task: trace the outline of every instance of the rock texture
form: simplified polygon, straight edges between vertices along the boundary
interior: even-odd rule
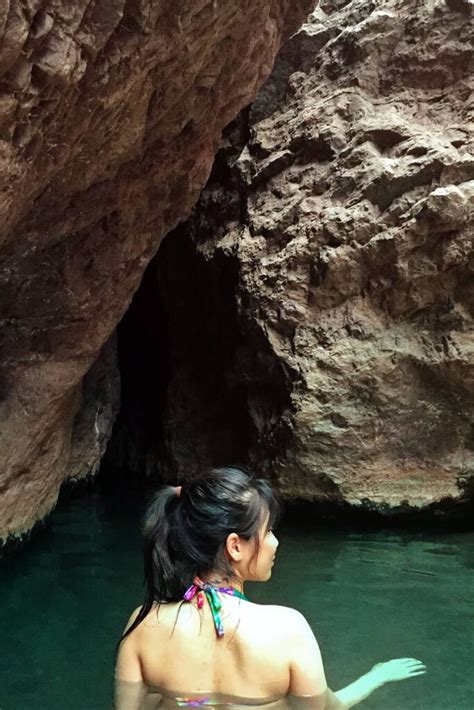
[[[61,482],[69,476],[81,477],[95,468],[109,421],[113,418],[113,401],[104,406],[81,396],[83,380],[126,309],[162,236],[188,215],[209,173],[221,129],[251,100],[269,72],[282,39],[295,31],[314,6],[313,0],[69,0],[11,0],[0,7],[0,305],[1,339],[0,421],[1,425],[0,538],[26,531],[54,506]],[[94,421],[95,440],[87,444],[82,432],[86,421]],[[80,415],[81,401],[87,402],[88,413]],[[78,441],[83,454],[76,455]]]
[[[309,22],[283,49],[272,75],[254,103],[233,127],[187,230],[201,256],[211,263],[225,258],[235,265],[240,330],[247,347],[234,374],[245,384],[254,440],[247,453],[251,461],[274,473],[286,497],[341,502],[384,511],[400,511],[465,501],[474,480],[474,262],[473,247],[474,167],[472,109],[473,47],[473,3],[436,0],[389,0],[382,2],[324,0]],[[185,386],[175,392],[175,413],[197,408]],[[283,388],[287,396],[271,396],[272,373],[279,372],[273,393]],[[199,404],[213,399],[213,390]]]

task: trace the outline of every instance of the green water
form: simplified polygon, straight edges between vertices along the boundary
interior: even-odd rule
[[[327,529],[306,523],[283,525],[278,532],[280,546],[271,582],[246,586],[246,593],[256,602],[281,604],[296,607],[306,615],[319,639],[330,687],[339,689],[380,661],[398,657],[416,657],[427,663],[428,674],[384,687],[357,707],[376,710],[474,710],[474,683],[472,679],[474,635],[474,533],[430,534]],[[131,610],[141,601],[142,579],[138,526],[139,506],[126,503],[115,509],[96,492],[86,492],[82,498],[62,502],[51,517],[49,527],[38,534],[27,547],[3,560],[0,565],[0,710],[101,710],[110,708],[114,645]]]

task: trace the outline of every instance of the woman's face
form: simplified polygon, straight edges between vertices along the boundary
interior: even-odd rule
[[[244,581],[267,581],[271,576],[276,552],[279,542],[269,525],[269,512],[267,511],[264,521],[259,530],[259,548],[258,555],[252,561],[252,555],[255,550],[255,540],[244,541],[242,565],[240,565],[240,573]]]

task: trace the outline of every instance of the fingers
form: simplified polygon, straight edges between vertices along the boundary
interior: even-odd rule
[[[423,670],[422,670],[415,672],[409,673],[411,674],[407,677],[409,678],[421,675],[426,674],[426,668]]]
[[[424,666],[425,664],[421,661],[410,661],[410,663],[407,663],[405,664],[407,668],[416,668],[419,666]]]
[[[405,678],[409,678],[424,674],[428,671],[426,665],[418,659],[410,658],[404,658],[400,659],[394,659],[386,664],[387,673],[392,676],[392,680],[402,680]]]
[[[425,665],[421,664],[417,664],[417,665],[410,666],[406,669],[408,673],[413,674],[419,672],[426,672],[427,668]]]
[[[395,659],[390,662],[394,663],[398,663],[405,666],[409,667],[420,666],[424,666],[423,662],[417,659],[409,658],[405,658],[401,659]]]

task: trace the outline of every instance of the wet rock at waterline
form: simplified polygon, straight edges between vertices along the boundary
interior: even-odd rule
[[[25,532],[54,506],[61,482],[71,475],[80,478],[96,468],[115,405],[99,396],[95,404],[83,394],[83,381],[125,311],[162,236],[188,215],[210,171],[221,129],[250,101],[268,74],[282,39],[295,31],[314,6],[313,0],[193,0],[96,1],[40,0],[26,4],[15,0],[0,8],[0,310],[1,330],[0,429],[0,538]],[[92,433],[84,436],[85,421],[93,423]],[[96,379],[91,373],[86,388]]]
[[[380,4],[357,0],[345,3],[327,1],[280,53],[272,75],[252,106],[228,132],[226,148],[219,154],[212,177],[185,229],[201,257],[211,263],[227,259],[235,273],[239,329],[251,354],[241,359],[240,380],[247,386],[247,405],[253,440],[249,450],[252,463],[274,472],[286,497],[336,501],[379,510],[404,510],[464,500],[474,476],[474,261],[473,250],[474,182],[473,128],[469,105],[473,75],[473,5],[392,0]],[[175,393],[177,413],[199,409],[212,394],[196,403],[184,386]],[[280,373],[274,389],[284,386],[286,397],[273,398],[265,383],[270,368]],[[269,440],[279,443],[277,452],[268,447]]]

